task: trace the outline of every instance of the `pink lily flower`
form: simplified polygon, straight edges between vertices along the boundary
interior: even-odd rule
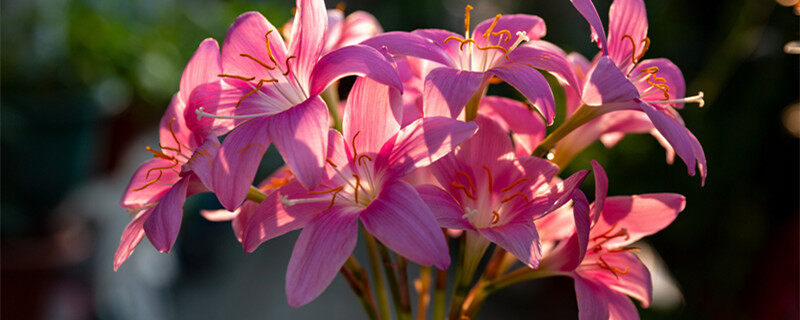
[[[238,125],[224,140],[213,164],[213,188],[224,207],[233,211],[245,198],[253,179],[260,160],[270,143],[274,144],[300,183],[309,188],[317,187],[322,177],[328,135],[329,117],[327,107],[319,95],[329,84],[347,75],[365,76],[401,90],[401,83],[394,68],[382,53],[368,46],[358,45],[344,47],[322,55],[328,21],[323,0],[298,1],[297,10],[288,49],[279,33],[261,14],[254,12],[243,13],[230,28],[222,48],[222,85],[204,86],[195,92],[193,110],[216,126]]]
[[[697,96],[685,97],[685,83],[680,69],[666,58],[640,60],[649,47],[651,41],[647,36],[647,20],[645,6],[642,0],[614,0],[609,12],[609,31],[607,40],[601,21],[591,0],[570,0],[589,23],[592,30],[592,40],[597,41],[602,53],[588,72],[581,96],[584,103],[590,106],[604,105],[611,108],[624,108],[643,111],[652,122],[655,127],[687,165],[689,174],[694,176],[697,165],[704,185],[707,172],[706,160],[702,147],[697,139],[686,127],[675,109],[681,109],[685,103],[696,102],[702,107],[704,103],[702,91]]]
[[[344,17],[344,7],[337,6],[337,8],[327,10],[328,24],[327,30],[324,38],[326,42],[321,53],[324,54],[329,52],[346,46],[355,45],[373,36],[383,32],[381,25],[373,15],[364,11],[356,11]],[[293,20],[289,20],[281,29],[282,34],[287,38],[291,38],[291,31],[293,27]]]
[[[650,133],[667,151],[667,163],[672,164],[674,157],[674,150],[654,126],[646,114],[636,110],[619,110],[602,115],[576,129],[558,142],[553,152],[553,157],[552,161],[558,164],[565,164],[581,151],[595,141],[600,140],[606,148],[613,148],[627,133]],[[565,56],[573,68],[578,82],[583,85],[586,80],[586,75],[592,67],[591,63],[581,55],[573,52]],[[565,90],[567,115],[569,118],[582,103],[580,93],[574,90]]]
[[[685,199],[682,195],[665,193],[628,196],[606,197],[605,190],[608,181],[604,181],[600,187],[596,201],[591,206],[593,223],[589,231],[588,246],[584,247],[584,240],[580,240],[574,224],[571,223],[572,210],[568,206],[536,222],[544,241],[549,248],[558,240],[558,244],[553,249],[546,252],[542,264],[541,270],[569,276],[574,279],[580,319],[638,319],[638,314],[635,307],[627,295],[639,300],[644,308],[648,307],[652,299],[652,285],[649,271],[634,253],[639,248],[627,247],[631,244],[648,235],[655,233],[669,225],[685,207]]]
[[[345,108],[342,134],[334,130],[329,131],[325,178],[317,189],[306,190],[300,183],[292,181],[265,199],[249,219],[243,235],[243,247],[248,252],[255,250],[260,243],[295,229],[303,229],[295,245],[287,271],[286,290],[289,305],[296,307],[306,304],[318,296],[330,283],[355,247],[359,220],[370,233],[392,250],[422,265],[433,265],[444,270],[450,262],[445,239],[430,209],[424,203],[415,189],[401,179],[418,168],[425,167],[448,153],[460,143],[473,135],[478,127],[473,123],[466,123],[443,117],[432,117],[419,119],[401,129],[402,103],[399,91],[367,78],[358,78],[354,84]]]
[[[544,216],[565,204],[579,192],[577,188],[587,175],[588,171],[579,171],[561,183],[551,184],[559,168],[546,160],[535,157],[516,157],[506,131],[497,123],[489,118],[479,115],[475,120],[480,129],[474,137],[463,144],[455,151],[436,162],[431,168],[438,181],[446,190],[433,185],[418,186],[417,190],[433,212],[442,227],[468,231],[468,240],[470,234],[480,234],[479,240],[472,240],[472,249],[482,253],[490,241],[505,249],[531,268],[537,268],[541,259],[541,245],[534,221]],[[588,212],[576,212],[576,218],[588,226]]]
[[[571,85],[577,85],[567,62],[553,51],[552,44],[537,40],[545,35],[546,28],[543,20],[539,16],[520,14],[500,16],[482,22],[470,33],[470,14],[471,6],[467,6],[465,13],[465,30],[463,36],[444,30],[436,29],[423,29],[410,32],[389,32],[373,37],[361,43],[378,48],[386,47],[391,54],[411,56],[434,62],[442,66],[430,71],[425,77],[423,103],[425,116],[438,116],[459,117],[468,101],[474,96],[481,98],[494,76],[517,88],[538,110],[551,125],[555,115],[553,94],[545,78],[536,69],[547,70]]]
[[[216,136],[212,135],[207,138],[190,129],[184,119],[186,104],[192,91],[202,84],[218,81],[217,75],[220,68],[219,46],[214,39],[206,39],[201,44],[185,68],[181,79],[179,92],[174,96],[160,123],[160,151],[148,147],[147,150],[153,154],[153,159],[142,164],[134,174],[120,202],[120,206],[136,216],[126,227],[114,258],[115,271],[128,259],[145,234],[159,252],[168,252],[175,242],[180,226],[182,214],[182,207],[186,197],[196,193],[208,191],[210,172],[195,164],[212,160],[219,146]]]

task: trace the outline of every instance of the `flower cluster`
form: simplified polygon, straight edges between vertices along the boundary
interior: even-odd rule
[[[378,268],[383,259],[398,318],[410,316],[406,267],[409,261],[422,265],[417,287],[419,296],[430,295],[432,267],[443,271],[452,265],[448,245],[460,246],[449,319],[472,318],[488,294],[510,284],[543,276],[564,275],[574,278],[580,319],[637,318],[631,295],[645,307],[651,302],[651,279],[631,244],[668,226],[684,208],[685,198],[675,193],[607,197],[608,178],[599,163],[593,161],[583,170],[562,178],[558,173],[583,149],[598,139],[609,148],[629,133],[651,133],[667,151],[669,163],[677,153],[693,176],[698,169],[704,183],[707,171],[703,149],[675,111],[692,102],[703,105],[702,94],[686,97],[682,72],[666,58],[642,60],[651,42],[643,0],[615,0],[610,9],[607,34],[591,0],[571,0],[575,8],[583,15],[600,50],[591,61],[576,53],[568,53],[543,39],[547,30],[541,17],[525,14],[497,15],[470,28],[470,5],[465,8],[464,34],[436,29],[384,33],[374,17],[360,10],[345,17],[342,9],[327,10],[322,0],[298,0],[295,17],[279,30],[258,12],[243,13],[230,27],[221,48],[213,38],[203,41],[185,68],[179,88],[160,123],[159,149],[146,148],[154,157],[137,169],[120,203],[134,217],[124,231],[113,264],[117,270],[145,236],[160,252],[169,252],[178,237],[186,197],[212,191],[225,209],[200,212],[211,221],[231,221],[234,233],[248,253],[263,242],[301,228],[287,269],[286,292],[289,305],[299,307],[317,298],[341,271],[373,319],[390,319],[385,293],[377,292],[377,304],[365,272],[352,256],[361,224],[368,245],[375,291],[385,290]],[[268,145],[273,144],[287,165],[256,186],[252,183]],[[488,87],[505,81],[526,98],[525,102],[486,94]],[[549,75],[565,94],[566,114],[558,115]],[[473,281],[482,257],[493,243],[494,253],[477,284]],[[594,175],[594,201],[590,203],[580,187],[587,175]],[[357,76],[345,99],[339,99],[338,79]],[[434,318],[444,318],[444,301],[434,301]],[[548,135],[546,128],[559,116],[566,120]],[[517,260],[524,266],[508,273]]]

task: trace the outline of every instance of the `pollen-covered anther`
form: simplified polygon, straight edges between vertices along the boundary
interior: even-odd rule
[[[509,202],[515,198],[520,196],[524,198],[525,202],[525,203],[529,203],[530,201],[528,197],[524,194],[520,192],[517,192],[501,200],[501,203],[505,203]]]
[[[340,192],[345,188],[341,186],[333,188],[327,190],[306,192],[309,195],[330,194],[332,195],[332,197],[329,205],[326,210],[330,210],[333,206],[337,197],[339,192]]]
[[[262,87],[264,83],[271,82],[277,83],[278,81],[277,79],[272,78],[268,79],[260,79],[259,81],[253,89],[241,97],[237,102],[234,108],[238,108],[243,101],[248,97],[253,94],[259,91]]]
[[[494,225],[498,223],[500,218],[500,214],[495,210],[493,210],[492,213],[493,217],[491,222],[489,223],[493,225]]]
[[[464,28],[465,32],[465,38],[471,38],[469,37],[470,19],[470,11],[474,9],[471,5],[466,5],[465,10]]]
[[[255,79],[255,77],[246,77],[238,75],[224,74],[219,74],[216,76],[223,78],[230,78],[237,79],[245,81],[251,81]]]
[[[493,190],[493,178],[492,173],[489,167],[485,165],[482,165],[483,169],[487,172],[488,188],[488,192],[491,193]]]
[[[650,45],[650,40],[647,36],[640,41],[643,45],[642,51],[637,55],[636,53],[637,49],[637,45],[635,41],[631,35],[627,34],[622,36],[621,41],[627,39],[629,40],[632,46],[631,57],[631,61],[634,65],[637,64],[647,51]]]
[[[275,68],[269,65],[257,58],[249,54],[245,53],[240,53],[240,56],[248,58],[252,60],[260,65],[266,69],[270,70],[274,70]]]
[[[470,189],[466,186],[455,181],[454,180],[451,184],[451,186],[455,189],[462,190],[468,198],[469,198],[473,200],[477,200],[477,197],[471,193]]]
[[[628,273],[630,268],[626,267],[624,271],[618,268],[617,268],[610,265],[604,260],[602,256],[598,257],[598,258],[600,262],[596,264],[601,268],[607,270],[612,273],[615,277],[615,278],[619,279],[619,275],[623,275]]]
[[[519,184],[523,182],[528,182],[533,181],[529,178],[525,177],[522,177],[513,182],[508,186],[500,190],[501,192],[505,192],[510,190],[515,187]]]
[[[285,63],[284,63],[287,69],[286,71],[281,74],[285,76],[289,75],[290,72],[291,74],[291,68],[289,64],[290,59],[297,58],[295,55],[291,55],[286,58]]]
[[[363,166],[364,164],[363,159],[366,159],[370,161],[373,161],[373,158],[370,156],[366,154],[363,154],[358,156],[357,161],[358,165],[359,165]]]

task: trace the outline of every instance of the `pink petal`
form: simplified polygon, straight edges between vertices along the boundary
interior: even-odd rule
[[[624,294],[618,293],[593,280],[574,275],[576,296],[578,302],[579,316],[580,320],[630,319],[638,319],[638,312],[634,305]]]
[[[592,41],[597,42],[599,47],[602,49],[604,55],[608,55],[608,47],[604,28],[596,9],[591,0],[570,0],[574,6],[589,23],[591,31],[591,37]]]
[[[179,96],[184,102],[188,102],[192,90],[202,84],[219,81],[218,73],[221,74],[221,62],[219,45],[213,38],[206,38],[199,46],[197,50],[187,64],[183,72],[180,82]]]
[[[200,210],[200,215],[204,218],[210,221],[215,222],[219,222],[230,221],[234,219],[240,212],[241,208],[231,211],[225,209],[209,210]]]
[[[384,186],[380,193],[361,214],[360,218],[365,228],[379,240],[388,247],[413,261],[425,266],[434,265],[439,269],[444,270],[449,266],[450,260],[445,238],[431,210],[412,186],[402,181],[398,181]]]
[[[137,209],[157,202],[180,178],[177,171],[181,168],[173,163],[175,162],[157,158],[153,158],[139,166],[134,174],[125,190],[122,198],[120,202],[120,206],[125,209]],[[140,189],[154,180],[158,180],[143,189]],[[153,170],[157,168],[168,168],[161,170]]]
[[[567,91],[571,90],[572,92],[577,94],[581,89],[580,83],[576,78],[571,64],[567,59],[567,57],[561,49],[549,42],[539,40],[537,41],[530,41],[510,52],[508,56],[510,63],[518,63],[539,69],[548,71],[555,76],[563,83],[568,84]]]
[[[619,66],[621,70],[629,71],[633,64],[632,55],[640,55],[645,46],[644,40],[647,35],[648,24],[646,14],[645,5],[642,0],[615,0],[610,7],[609,16],[608,44],[609,46],[608,55]],[[633,42],[628,38],[624,36],[631,36]]]
[[[703,184],[707,173],[705,157],[703,150],[696,138],[689,130],[669,114],[667,110],[655,107],[645,102],[641,102],[640,105],[652,122],[655,127],[671,145],[687,166],[689,175],[695,175],[695,166],[699,167]]]
[[[574,217],[572,209],[570,206],[562,206],[562,207],[554,211],[535,221],[542,242],[558,241],[567,239],[571,235],[574,233]]]
[[[508,159],[513,158],[513,151],[512,142],[508,135],[508,131],[503,129],[499,123],[490,118],[483,116],[477,116],[474,123],[478,125],[478,132],[471,138],[461,144],[461,148],[457,156],[458,160],[467,165],[480,169],[482,165],[487,165],[493,167],[500,158]]]
[[[335,210],[322,213],[313,218],[303,230],[297,240],[288,266],[285,286],[288,304],[293,307],[300,307],[315,299],[329,285],[352,252],[356,245],[358,226],[357,219],[359,215],[344,209],[347,207],[335,206]]]
[[[451,37],[463,38],[463,35],[459,35],[449,31],[440,29],[416,29],[412,33],[426,38],[443,49],[450,60],[448,61],[460,61],[461,53],[460,42],[451,40],[446,42],[444,41]],[[426,60],[437,62],[446,66],[454,66],[450,63],[444,63],[431,59]]]
[[[293,181],[294,177],[290,170],[286,169],[285,167],[281,167],[266,178],[258,185],[258,189],[267,194],[274,193],[279,188]],[[233,220],[231,224],[234,233],[238,241],[242,242],[244,230],[247,226],[250,219],[255,213],[259,203],[251,201],[245,201],[243,205],[238,209],[239,213]]]
[[[617,67],[610,58],[603,56],[598,61],[594,67],[590,70],[583,88],[582,97],[584,102],[591,106],[597,106],[605,104],[618,103],[624,103],[639,97],[638,90],[625,76]]]
[[[144,229],[148,238],[153,245],[160,252],[168,252],[173,246],[179,231],[183,213],[182,208],[187,196],[187,188],[189,184],[189,177],[180,180],[170,189],[153,209],[151,213],[144,223]]]
[[[573,204],[573,210],[575,230],[575,236],[577,240],[578,250],[577,258],[577,263],[580,263],[585,255],[588,247],[590,232],[591,218],[590,220],[589,204],[587,199],[583,192],[576,188],[572,196]],[[568,266],[568,269],[574,269],[577,265],[573,266]]]
[[[662,91],[655,88],[650,89],[651,85],[648,81],[644,81],[637,84],[639,92],[647,92],[642,94],[642,99],[654,103],[658,103],[658,100],[675,99],[680,99],[685,97],[685,93],[686,87],[683,75],[679,68],[669,60],[664,58],[650,59],[641,61],[632,72],[632,76],[644,76],[643,70],[654,67],[658,68],[658,72],[648,79],[653,82],[666,84],[668,88],[669,97],[666,97]],[[679,109],[683,108],[684,103],[672,103],[671,105]],[[660,78],[659,81],[652,80],[654,76]],[[665,81],[660,81],[662,79]]]
[[[296,62],[292,67],[293,73],[301,86],[308,83],[312,70],[320,57],[325,44],[324,39],[327,28],[328,19],[325,4],[323,0],[296,0],[296,14],[292,28],[292,34],[289,46],[289,53],[297,57]]]
[[[266,68],[251,59],[241,56],[241,54],[248,54],[275,68],[269,57],[266,48],[266,41],[265,34],[269,33],[271,51],[277,63],[284,69],[287,53],[284,42],[276,28],[258,12],[246,12],[238,17],[236,21],[229,29],[222,47],[221,55],[222,71],[227,74],[264,79],[273,78]]]
[[[350,45],[354,45],[383,32],[381,25],[373,15],[364,11],[355,11],[347,16],[344,23],[340,39],[334,48],[339,48]]]
[[[400,91],[367,78],[358,78],[352,88],[347,100],[343,117],[342,132],[348,144],[356,144],[349,146],[361,153],[377,153],[383,144],[400,129],[402,121],[402,100]]]
[[[505,81],[514,87],[530,101],[542,115],[548,125],[552,124],[555,117],[555,104],[553,94],[547,81],[539,71],[531,67],[514,64],[506,64],[501,66],[490,69],[488,72],[496,76]]]
[[[213,162],[219,152],[221,145],[219,141],[215,135],[210,135],[200,147],[193,153],[191,157],[183,167],[182,172],[184,174],[190,172],[194,173],[199,179],[202,184],[208,189],[212,189],[214,185],[214,170]]]
[[[320,94],[323,91],[332,83],[343,77],[355,75],[368,78],[402,91],[402,83],[394,67],[386,58],[383,54],[369,46],[361,45],[352,45],[335,50],[323,56],[316,64],[311,74],[309,90],[312,96]]]
[[[444,228],[459,229],[472,229],[471,225],[467,219],[463,218],[464,212],[460,205],[447,192],[436,186],[429,184],[415,187],[421,198],[430,209],[439,225]]]
[[[425,79],[423,95],[423,113],[425,117],[437,116],[441,116],[453,118],[458,118],[467,103],[479,88],[481,84],[484,74],[480,72],[476,72],[460,70],[448,67],[442,67],[431,70],[428,74]]]
[[[652,288],[651,275],[647,268],[638,258],[633,252],[616,252],[588,256],[584,264],[577,270],[582,276],[596,280],[614,291],[622,293],[635,298],[641,301],[642,307],[647,308],[652,300]],[[599,267],[603,263],[620,271],[613,273],[607,269]]]
[[[202,143],[203,136],[199,135],[195,131],[202,132],[206,130],[205,128],[190,128],[184,116],[187,107],[183,99],[180,98],[180,93],[173,95],[169,106],[160,120],[159,125],[159,143],[160,147],[165,154],[172,156],[179,156],[180,153],[189,153]]]
[[[599,219],[601,210],[604,206],[605,200],[607,196],[608,186],[608,178],[605,171],[601,165],[596,161],[592,159],[591,164],[593,171],[595,182],[595,201],[592,203],[590,216],[592,219],[593,223]]]
[[[513,136],[518,154],[530,155],[546,135],[546,129],[542,118],[530,110],[527,104],[514,100],[502,97],[490,96],[486,96],[481,101],[479,112],[485,115],[495,115],[493,119],[506,125],[513,132]]]
[[[292,171],[299,182],[311,190],[318,185],[322,177],[328,143],[328,136],[329,114],[325,104],[320,97],[312,97],[304,102],[285,111],[269,118],[268,128],[269,136],[284,159],[288,168]]]
[[[145,234],[143,227],[144,222],[146,221],[153,209],[146,209],[139,212],[128,224],[125,228],[122,234],[119,245],[114,256],[114,271],[117,271],[122,264],[129,258],[144,236]]]
[[[323,54],[338,48],[337,44],[341,38],[343,30],[345,17],[343,11],[336,9],[330,9],[326,11],[327,15],[327,29],[324,38],[325,43],[321,54]],[[288,26],[283,26],[284,30]]]
[[[429,117],[417,120],[401,130],[384,144],[376,158],[376,167],[380,170],[386,170],[390,177],[401,178],[421,167],[426,167],[451,151],[459,144],[473,135],[477,130],[477,126],[473,123],[467,123],[443,117]]]
[[[495,243],[512,254],[523,263],[533,269],[537,269],[542,258],[541,249],[541,245],[535,225],[531,222],[525,223],[510,223],[490,228],[477,229],[479,232],[490,241]]]
[[[607,241],[602,245],[609,248],[622,247],[635,242],[644,237],[656,233],[670,224],[685,207],[685,198],[679,194],[662,193],[658,194],[648,194],[629,196],[619,196],[607,198],[600,218],[592,230],[592,234],[601,234],[609,230],[613,233],[623,229],[627,231],[627,237],[618,237]]]
[[[519,205],[514,205],[511,210],[513,212],[510,218],[514,221],[524,222],[530,219],[537,219],[548,213],[553,211],[561,207],[571,200],[574,192],[588,175],[588,171],[584,170],[575,173],[560,183],[550,185],[547,189],[540,191],[531,199],[531,203],[526,203],[523,201],[513,202]]]
[[[449,56],[440,45],[422,36],[416,34],[405,32],[396,31],[381,34],[364,41],[361,44],[370,46],[379,49],[385,47],[393,55],[402,55],[415,57],[439,63],[448,66],[452,66],[453,62]]]
[[[511,39],[506,39],[504,35],[501,42],[501,35],[488,35],[488,40],[484,35],[489,26],[493,24],[494,18],[484,20],[476,26],[472,33],[472,37],[479,46],[492,45],[499,45],[508,50],[517,38],[517,32],[525,32],[527,37],[532,40],[537,40],[545,36],[546,32],[546,28],[544,20],[538,16],[526,14],[511,14],[507,15],[502,15],[497,21],[493,29],[493,32],[504,30],[509,30]]]
[[[259,117],[244,123],[232,131],[223,141],[217,155],[212,164],[213,180],[211,189],[215,192],[221,204],[228,210],[235,210],[244,200],[252,183],[264,152],[268,149],[270,142],[266,131],[269,125],[269,118]]]
[[[254,210],[243,229],[242,242],[244,250],[249,253],[255,250],[261,243],[289,232],[304,227],[320,212],[327,211],[330,196],[320,197],[326,199],[313,203],[297,204],[287,207],[281,201],[282,196],[290,199],[300,199],[311,198],[307,195],[307,191],[298,181],[293,181],[274,192],[270,193]]]

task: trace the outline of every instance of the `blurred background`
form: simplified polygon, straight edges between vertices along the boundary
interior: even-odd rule
[[[245,255],[227,223],[210,223],[197,214],[198,209],[218,206],[212,196],[198,195],[187,202],[181,233],[172,254],[158,254],[146,240],[119,272],[113,272],[112,257],[129,216],[116,205],[135,167],[149,157],[143,147],[157,144],[156,126],[178,84],[182,69],[198,44],[207,36],[222,41],[228,27],[241,12],[257,9],[278,27],[290,17],[291,1],[132,0],[128,1],[78,0],[4,0],[0,5],[2,16],[2,196],[1,219],[2,319],[321,319],[362,319],[362,310],[340,277],[321,297],[304,308],[292,309],[285,304],[284,275],[296,232],[267,243],[252,254]],[[597,159],[609,171],[611,196],[667,191],[687,195],[688,207],[669,228],[647,240],[657,253],[647,258],[659,267],[654,307],[640,311],[645,319],[798,319],[799,275],[798,137],[800,133],[800,107],[798,101],[798,56],[785,53],[784,45],[798,39],[798,12],[792,1],[748,0],[714,1],[646,1],[652,42],[646,57],[668,57],[681,68],[687,81],[687,93],[706,92],[706,107],[687,106],[680,114],[704,146],[710,169],[706,186],[701,188],[699,178],[687,176],[684,164],[666,165],[662,148],[648,135],[628,136],[611,151],[597,143],[573,161],[567,172],[587,168],[589,159]],[[479,319],[573,319],[577,312],[571,279],[553,278],[512,286],[490,298]],[[597,49],[588,39],[588,26],[568,1],[533,1],[490,0],[473,2],[473,24],[499,13],[531,13],[547,21],[549,41],[591,57]],[[419,0],[387,1],[347,0],[346,11],[365,10],[375,15],[387,31],[431,27],[462,30],[464,0]],[[276,152],[270,150],[258,176],[262,178],[281,164]],[[605,22],[610,1],[597,0],[596,5]]]

